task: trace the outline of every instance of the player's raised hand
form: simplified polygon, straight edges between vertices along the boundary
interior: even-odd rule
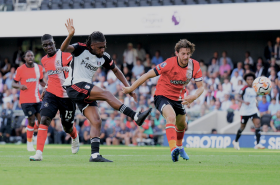
[[[26,85],[21,85],[20,88],[20,90],[27,90],[28,89]]]
[[[122,91],[124,94],[128,94],[132,92],[131,87],[126,87],[122,86]]]
[[[194,95],[189,95],[185,97],[182,102],[183,105],[187,105],[189,107],[191,103],[195,100],[196,100],[197,97]]]
[[[70,17],[67,21],[67,23],[65,25],[68,31],[69,35],[72,35],[73,36],[75,32],[75,29],[73,23],[73,19],[70,19]]]

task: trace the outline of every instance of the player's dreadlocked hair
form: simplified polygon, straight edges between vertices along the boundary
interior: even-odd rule
[[[102,35],[104,34],[98,31],[94,31],[93,33],[88,36],[88,38],[85,43],[88,48],[90,48],[92,42],[105,42],[106,40],[104,35]]]
[[[192,55],[195,50],[195,44],[192,43],[186,39],[182,39],[177,43],[176,43],[175,47],[175,51],[179,52],[181,48],[190,48],[191,53]]]
[[[44,34],[41,38],[41,42],[43,42],[45,40],[53,39],[52,35],[48,34]]]

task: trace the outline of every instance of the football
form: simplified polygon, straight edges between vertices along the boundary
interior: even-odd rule
[[[266,77],[259,77],[255,79],[253,83],[253,87],[255,91],[258,95],[266,95],[270,93],[272,87],[271,85],[271,81]]]

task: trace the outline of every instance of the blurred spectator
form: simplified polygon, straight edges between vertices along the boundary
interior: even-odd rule
[[[231,58],[227,56],[227,52],[225,51],[223,51],[222,56],[219,61],[219,66],[222,66],[225,58],[227,62],[227,64],[231,65],[230,66],[230,69],[233,69],[233,64]]]
[[[93,84],[101,88],[106,89],[108,87],[108,83],[109,82],[105,81],[105,76],[102,76],[100,77],[98,82],[94,82]],[[111,80],[113,79],[111,78],[110,78]]]
[[[239,77],[238,71],[235,71],[234,74],[235,75],[231,77],[230,83],[232,84],[232,88],[235,93],[239,91],[237,91],[238,89],[238,81],[242,80],[241,81],[242,83],[243,79],[240,75]]]
[[[225,101],[224,100],[225,91],[223,91],[223,87],[222,84],[219,84],[218,86],[218,90],[216,94],[216,100],[219,100],[221,102]]]
[[[219,66],[217,62],[216,58],[213,58],[211,62],[211,65],[208,66],[208,76],[211,77],[216,73],[219,73]]]
[[[268,78],[272,81],[274,81],[278,78],[275,70],[273,66],[270,71],[270,74]]]
[[[214,127],[211,131],[211,134],[217,134],[217,131]]]
[[[136,62],[137,56],[138,58],[137,51],[133,48],[133,44],[132,43],[128,43],[127,48],[124,52],[123,55],[124,64],[125,62],[129,70],[132,70],[133,67]]]
[[[130,131],[128,127],[127,128],[125,123],[120,123],[120,127],[117,127],[116,130],[116,137],[113,139],[116,141],[112,142],[115,144],[113,145],[120,145],[118,144],[123,143],[128,146],[129,144],[130,146]]]
[[[152,59],[152,64],[153,64],[157,65],[163,62],[163,59],[161,55],[160,57],[160,52],[158,49],[155,53],[155,55]]]
[[[276,115],[277,111],[280,110],[280,106],[277,102],[276,104],[276,100],[277,99],[273,98],[272,97],[271,102],[268,108],[268,113],[272,115],[272,116],[275,115]]]
[[[13,78],[13,74],[11,73],[9,73],[9,75],[5,82],[5,84],[9,90],[12,89],[12,84],[14,80]]]
[[[83,134],[83,138],[82,142],[85,144],[90,144],[90,137],[91,139],[90,134],[90,124],[89,120],[86,119],[84,122],[84,123],[81,129],[81,133]]]
[[[269,102],[267,102],[266,96],[262,96],[262,101],[260,101],[258,105],[258,110],[259,108],[260,114],[261,116],[268,113],[268,110]]]
[[[112,57],[112,59],[116,65],[121,66],[122,63],[118,58],[117,54],[113,54]]]
[[[232,87],[230,86],[232,86],[230,82],[229,84],[229,79],[227,78],[223,80],[225,81],[224,82],[222,86],[223,86],[223,91],[228,92],[226,93],[231,94],[232,92]]]
[[[264,50],[264,55],[266,60],[269,61],[270,61],[274,53],[274,49],[272,45],[272,43],[273,42],[269,41],[268,40],[267,45]]]
[[[204,62],[204,60],[200,60],[199,64],[200,66],[200,70],[201,68],[202,73],[205,72],[207,72],[207,67]]]
[[[210,89],[206,92],[208,93],[206,94],[204,102],[208,103],[207,104],[208,106],[209,104],[210,106],[211,100],[215,100],[215,98],[212,94],[212,92]]]
[[[231,104],[230,108],[234,110],[238,110],[239,108],[239,106],[234,98],[231,99],[232,104]]]
[[[1,67],[1,72],[3,76],[10,71],[11,67],[11,64],[8,58],[4,58],[4,65],[5,66]]]
[[[234,92],[235,94],[239,93],[242,88],[244,87],[243,82],[243,80],[238,80],[238,84],[237,87],[234,88]]]
[[[24,51],[23,53],[22,48],[23,47],[19,46],[17,51],[14,52],[13,57],[13,64],[12,66],[16,68],[19,67],[20,64],[23,63],[24,63],[24,58],[23,60]]]
[[[222,102],[221,109],[223,111],[227,111],[230,107],[232,104],[232,103],[229,99],[230,95],[228,93],[224,95],[224,101]]]
[[[123,73],[128,82],[132,81],[131,80],[132,74],[127,67],[124,67],[123,69]],[[133,69],[135,67],[134,65]]]
[[[270,91],[271,97],[271,98],[275,98],[277,103],[279,100],[279,92],[277,88],[272,88],[271,93]]]
[[[215,104],[215,109],[213,110],[221,110],[221,105],[219,101],[216,101]]]
[[[250,56],[250,52],[248,51],[245,52],[245,57],[244,64],[248,64],[252,66],[254,65],[254,62],[252,57]]]
[[[273,116],[271,121],[270,124],[271,127],[274,132],[280,132],[280,110],[278,110],[276,114],[276,115]]]
[[[253,72],[252,71],[250,64],[245,64],[244,66],[245,74]]]
[[[107,90],[109,91],[114,95],[116,95],[117,91],[117,82],[114,82],[112,78],[110,78],[109,80],[108,78],[108,83]]]
[[[277,37],[276,39],[276,43],[274,47],[274,57],[276,60],[276,64],[280,65],[280,37]]]
[[[267,126],[266,124],[262,126],[262,132],[267,133],[269,130],[268,124]]]
[[[144,74],[145,70],[144,72],[144,67],[141,63],[141,61],[142,60],[138,59],[137,58],[136,65],[135,64],[132,70],[133,77],[138,78],[143,74]]]
[[[264,66],[261,65],[263,64],[257,64],[257,69],[255,74],[256,76],[256,78],[263,76],[266,76],[266,72]]]
[[[145,97],[150,94],[150,90],[145,81],[139,88],[139,94],[145,96]]]
[[[146,56],[146,52],[145,51],[142,47],[142,45],[143,44],[139,43],[138,42],[136,51],[137,53],[137,58],[141,60],[142,61],[144,61]]]
[[[40,49],[36,47],[34,51],[34,60],[37,64],[41,64],[41,60],[42,56],[39,50]]]
[[[3,140],[5,143],[9,143],[9,139],[11,135],[12,127],[13,112],[12,108],[12,104],[9,102],[7,102],[7,108],[2,110],[1,114],[2,122],[0,125],[0,143],[3,136]]]
[[[222,59],[222,64],[219,69],[219,70],[221,77],[221,78],[225,78],[229,77],[231,69],[230,65],[227,63],[227,59]]]
[[[7,107],[8,103],[12,104],[13,97],[12,96],[10,92],[10,90],[6,90],[4,94],[4,98],[2,99],[3,101],[3,108],[6,109],[7,109]]]
[[[143,64],[144,66],[145,73],[149,71],[152,67],[152,62],[151,61],[150,54],[147,53],[145,57],[145,60]]]
[[[211,57],[207,64],[209,68],[209,65],[211,65],[213,61],[214,58],[216,62],[219,66],[219,62],[218,53],[216,50],[213,54],[213,57]]]
[[[115,82],[117,79],[117,78],[113,71],[111,70],[109,70],[107,74],[107,82],[110,78],[111,79]]]
[[[270,73],[271,69],[273,69],[274,67],[275,71],[279,71],[280,69],[278,64],[276,64],[276,59],[274,58],[272,58],[268,69],[268,73]]]
[[[54,143],[55,128],[55,122],[56,121],[52,120],[49,127],[48,128],[48,135],[47,133],[48,141],[51,145],[52,144]]]
[[[237,64],[237,68],[233,69],[232,73],[231,74],[231,79],[233,77],[236,71],[237,71],[239,76],[243,77],[244,71],[243,67],[243,63],[242,62],[238,62]]]

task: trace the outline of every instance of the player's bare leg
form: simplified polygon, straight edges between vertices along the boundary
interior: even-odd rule
[[[171,152],[172,161],[174,162],[178,161],[179,155],[179,148],[177,148],[176,143],[177,139],[177,135],[175,127],[176,121],[176,114],[174,110],[171,105],[165,105],[162,111],[163,116],[166,120],[167,124],[166,125],[166,134],[169,145]]]
[[[261,133],[260,129],[261,123],[260,125],[260,120],[259,118],[255,118],[251,121],[253,121],[255,127],[256,143],[255,147],[253,148],[258,149],[265,149],[265,148],[260,142],[260,138],[261,136],[260,131]]]
[[[34,149],[32,140],[34,131],[35,120],[35,116],[34,114],[26,119],[28,119],[27,134],[26,132],[27,136],[27,150],[30,151],[35,151],[35,149]]]
[[[104,158],[99,154],[100,138],[101,124],[102,122],[100,116],[99,117],[98,107],[94,106],[88,106],[83,112],[85,116],[89,121],[91,125],[90,134],[91,140],[90,138],[91,144],[91,156],[89,160],[89,162],[114,162]]]
[[[122,113],[130,117],[140,126],[144,123],[144,121],[150,113],[152,109],[151,108],[147,110],[142,113],[138,112],[137,113],[128,107],[126,106],[119,100],[109,91],[103,89],[96,86],[94,86],[91,91],[88,99],[89,101],[102,100],[107,102],[110,106],[116,110],[118,110]]]
[[[186,118],[186,114],[184,115],[179,115],[181,114],[177,115],[176,120],[176,125],[177,139],[176,144],[177,146],[180,150],[180,155],[183,159],[188,160],[189,160],[189,157],[185,151],[183,146],[182,143],[185,132],[187,128]]]
[[[240,150],[239,143],[238,141],[241,136],[241,134],[245,128],[246,126],[246,124],[241,123],[240,129],[237,131],[236,138],[236,139],[232,141],[234,142],[232,142],[235,149]]]

